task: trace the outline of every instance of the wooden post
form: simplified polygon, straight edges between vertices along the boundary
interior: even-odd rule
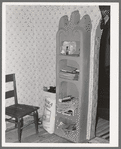
[[[92,58],[94,58],[90,60],[93,61],[89,64],[91,64],[90,69],[90,84],[89,95],[88,110],[88,114],[87,131],[87,139],[89,140],[95,137],[95,133],[96,121],[97,107],[98,95],[97,97],[98,93],[98,79],[99,63],[99,54],[100,44],[101,34],[100,23],[99,21],[95,34],[95,40],[94,51],[90,51],[93,53]]]

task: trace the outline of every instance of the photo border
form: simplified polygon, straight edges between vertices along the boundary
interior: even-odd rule
[[[5,2],[10,2],[10,1],[5,0],[7,1],[2,0],[1,4],[0,2],[1,17],[0,22],[1,20],[1,28],[0,32],[1,34],[0,38],[1,44],[0,57],[1,55],[0,59],[1,65],[0,64],[1,68],[1,72],[0,76],[1,88],[0,92],[1,98],[2,99],[3,99],[2,90],[3,88],[2,83],[5,77],[6,76],[1,73],[5,70],[2,66],[3,66],[2,64],[5,60],[5,58],[1,56],[4,55],[3,52],[3,48],[4,46],[2,45],[3,33],[2,35],[3,31],[3,27],[2,24],[3,19],[2,12],[2,3]],[[116,97],[117,99],[119,94],[120,95],[119,91],[120,91],[120,87],[121,83],[120,79],[120,75],[116,74],[118,73],[120,74],[121,72],[119,68],[119,71],[120,72],[112,72],[114,73],[110,75],[113,77],[117,76],[117,78],[113,80],[112,81],[111,83],[114,87],[116,84],[116,88],[111,88],[111,92],[114,92],[113,94],[114,102]],[[121,63],[119,59],[119,61],[115,58],[119,58],[116,56],[113,60],[115,61],[111,61],[111,62],[113,66],[112,71],[116,71],[114,70],[120,67],[119,66]],[[1,115],[0,119],[1,121],[0,125],[1,129],[1,139],[0,146],[2,149],[2,136],[3,137],[5,136],[3,136],[2,135],[2,124],[3,110],[4,107],[2,107],[2,100],[1,100],[0,104],[1,106]],[[24,2],[24,3],[29,2],[36,3],[34,2],[38,2],[40,3],[44,1],[37,1],[37,0],[33,2],[33,1],[28,0],[28,1],[26,0],[26,2],[24,0],[22,1],[23,0],[17,1],[14,0],[12,1],[11,2]],[[117,42],[121,40],[118,40],[118,37],[117,40],[117,41],[116,45],[111,45],[115,48],[118,48],[119,44],[121,43]],[[75,2],[73,3],[79,2],[77,3],[82,2],[86,3],[87,2],[92,2],[90,1],[68,1],[71,2]],[[115,35],[118,35],[118,32],[119,32],[120,35],[120,31],[118,31],[118,29],[119,28],[117,24],[115,23],[119,23],[118,22],[114,23],[117,25],[115,29],[116,29],[117,34]],[[67,1],[45,1],[48,2],[69,2]],[[50,146],[50,143],[48,143],[46,147],[46,148]],[[114,94],[116,93],[115,92],[117,92],[117,87],[119,87],[118,93]],[[110,1],[109,5],[112,2],[118,2],[116,1]],[[116,111],[115,110],[111,112],[117,112],[118,112],[118,108]],[[119,148],[120,146],[120,142],[121,142],[119,137]],[[115,81],[119,81],[119,83],[117,82],[118,83],[117,85]],[[119,113],[118,118],[120,114],[120,107],[119,109]],[[104,3],[102,1],[97,5],[100,5],[100,3]],[[11,148],[15,147],[13,148],[19,148],[14,146],[12,147]],[[32,148],[38,147],[39,148],[38,146],[36,147],[37,146],[33,147],[32,145]],[[112,57],[114,56],[113,54],[115,53],[112,53]],[[115,63],[116,64],[117,64],[116,67],[115,69]],[[101,146],[99,145],[101,144],[97,145],[97,147]],[[89,148],[93,146],[91,144]],[[73,145],[69,146],[72,148]],[[120,100],[118,104],[120,105]],[[119,131],[120,129],[120,124],[119,126]],[[95,2],[97,3],[97,1],[92,1]],[[23,147],[25,148],[25,146],[20,146]],[[9,147],[4,147],[4,148],[8,148]],[[121,16],[119,13],[119,17]],[[120,96],[119,96],[119,100],[120,98]],[[15,145],[17,144],[15,143],[14,143]],[[75,145],[74,149],[76,147]],[[83,148],[83,143],[82,146]],[[87,147],[89,146],[84,146]],[[40,142],[39,144],[41,144]],[[53,144],[52,142],[51,144]],[[58,147],[60,147],[59,145]],[[118,65],[117,63],[118,62]],[[114,122],[115,124],[115,121]],[[119,135],[120,137],[120,134]],[[41,145],[40,146],[41,148]]]

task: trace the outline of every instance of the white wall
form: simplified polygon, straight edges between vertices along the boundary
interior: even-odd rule
[[[100,19],[100,12],[98,6],[68,6],[70,5],[64,6],[59,6],[53,5],[55,6],[46,5],[48,6],[36,5],[10,5],[6,7],[6,40],[7,38],[6,45],[6,74],[11,73],[16,73],[17,86],[18,98],[20,103],[30,104],[35,105],[40,107],[39,114],[41,115],[43,112],[44,101],[43,94],[43,86],[56,85],[56,34],[58,27],[59,20],[62,16],[66,14],[70,16],[71,12],[75,10],[79,10],[81,17],[85,15],[85,14],[89,14],[91,18],[92,23],[91,44],[91,49],[94,49],[94,45],[95,31],[98,23]]]

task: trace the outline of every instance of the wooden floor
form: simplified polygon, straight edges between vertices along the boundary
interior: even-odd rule
[[[58,136],[54,134],[50,134],[46,131],[43,129],[42,125],[39,125],[39,133],[37,134],[35,134],[35,129],[34,124],[31,124],[31,125],[25,128],[22,133],[22,138],[21,143],[70,143],[70,141],[66,140],[65,139]],[[97,125],[96,132],[96,137],[88,142],[89,143],[109,143],[109,121],[99,118]],[[7,132],[6,133],[6,139],[5,137],[6,143],[17,143],[18,141],[17,131],[15,128],[14,130]]]

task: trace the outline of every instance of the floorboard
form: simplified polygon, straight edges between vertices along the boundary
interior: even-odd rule
[[[54,134],[50,134],[45,130],[43,129],[42,125],[39,125],[39,132],[37,135],[35,132],[35,128],[34,124],[31,124],[31,125],[22,130],[22,136],[21,143],[73,143],[71,142],[70,141],[60,137]],[[98,121],[96,129],[96,137],[88,142],[89,143],[109,143],[109,121],[105,120],[101,118],[99,119],[98,120]],[[14,130],[7,132],[6,133],[5,137],[6,143],[17,143],[18,141],[17,129],[14,129]]]

